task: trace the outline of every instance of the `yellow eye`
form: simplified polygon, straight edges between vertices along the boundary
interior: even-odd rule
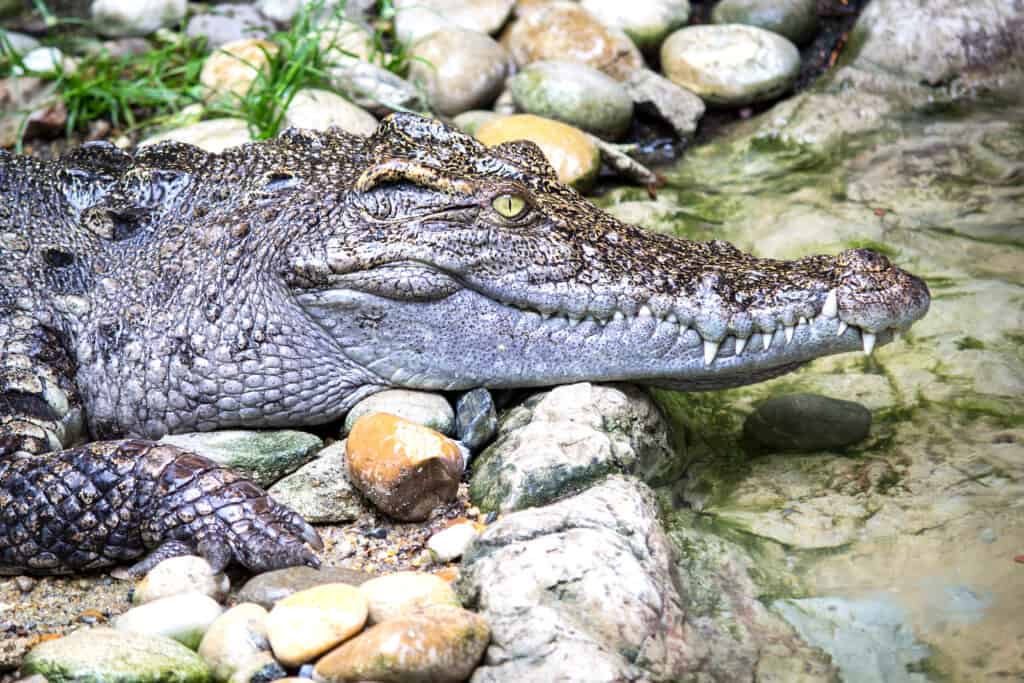
[[[495,198],[492,203],[493,208],[501,215],[507,218],[514,218],[522,214],[526,207],[526,201],[521,197],[516,195],[504,194]]]

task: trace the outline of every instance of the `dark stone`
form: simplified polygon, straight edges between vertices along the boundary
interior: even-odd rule
[[[757,451],[792,451],[805,452],[842,449],[862,441],[868,436],[871,423],[871,412],[860,404],[813,394],[790,394],[771,398],[757,405],[754,411],[746,420],[744,426],[744,440]]]
[[[297,566],[256,575],[242,586],[237,595],[237,602],[252,602],[269,609],[278,601],[296,592],[317,586],[332,583],[343,583],[354,586],[360,585],[366,581],[375,578],[375,574],[337,567],[322,568],[318,570],[303,566]]]
[[[495,404],[489,391],[484,388],[478,388],[461,395],[456,404],[456,438],[460,441],[471,451],[475,452],[479,450],[493,439],[497,431],[497,414]]]

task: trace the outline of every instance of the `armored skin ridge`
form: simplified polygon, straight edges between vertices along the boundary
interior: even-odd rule
[[[398,113],[382,121],[373,137],[297,130],[214,155],[184,144],[162,143],[129,155],[101,142],[85,145],[53,163],[0,153],[0,496],[0,573],[72,573],[135,560],[136,573],[173,554],[200,553],[219,569],[234,560],[256,571],[316,561],[317,533],[251,483],[199,456],[151,441],[169,433],[234,427],[265,428],[319,424],[337,419],[363,397],[389,387],[437,390],[539,386],[575,381],[624,380],[685,390],[731,387],[775,377],[817,357],[884,344],[925,314],[930,301],[925,283],[867,249],[786,261],[755,258],[722,241],[699,243],[658,235],[621,223],[561,184],[537,147],[525,141],[487,147],[437,121]]]

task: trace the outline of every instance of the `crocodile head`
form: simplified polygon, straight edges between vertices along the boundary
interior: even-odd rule
[[[400,113],[385,120],[367,143],[353,187],[315,240],[298,240],[289,248],[286,280],[301,306],[337,341],[349,359],[391,386],[433,389],[546,385],[579,380],[626,380],[690,390],[739,386],[785,373],[819,356],[862,349],[869,353],[923,316],[929,307],[929,291],[920,279],[890,264],[884,256],[864,249],[787,261],[756,258],[723,241],[695,242],[652,233],[616,220],[559,182],[538,148],[524,141],[488,148],[440,123]]]

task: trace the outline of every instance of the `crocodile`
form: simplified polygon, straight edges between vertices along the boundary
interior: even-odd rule
[[[173,554],[199,553],[219,569],[234,561],[256,571],[298,564],[318,565],[319,534],[302,519],[241,476],[193,453],[156,441],[166,434],[236,427],[275,428],[332,422],[373,392],[394,387],[449,391],[621,380],[689,391],[739,386],[781,375],[818,357],[886,344],[926,313],[930,296],[924,282],[865,248],[783,262],[747,255],[725,241],[692,242],[624,224],[560,183],[538,146],[516,141],[489,148],[436,120],[400,113],[384,119],[372,136],[290,129],[278,137],[213,154],[182,143],[161,143],[128,154],[107,143],[88,143],[51,162],[0,152],[0,495],[0,573],[60,574],[127,564],[138,574]]]

